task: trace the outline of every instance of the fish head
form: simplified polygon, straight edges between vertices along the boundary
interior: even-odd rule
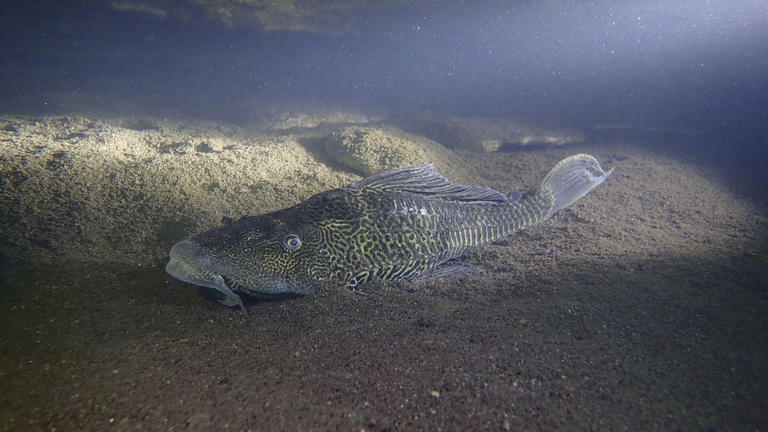
[[[191,237],[175,244],[170,251],[170,258],[165,271],[172,276],[183,281],[215,290],[220,296],[219,302],[229,306],[242,305],[239,295],[244,294],[253,297],[275,297],[308,294],[317,284],[318,262],[322,261],[321,255],[316,253],[316,246],[319,242],[317,231],[310,226],[295,224],[273,215],[249,216]]]

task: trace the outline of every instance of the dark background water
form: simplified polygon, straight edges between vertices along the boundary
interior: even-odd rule
[[[33,111],[61,111],[75,103],[113,110],[127,109],[236,121],[242,108],[284,100],[307,99],[404,115],[424,111],[477,115],[514,114],[550,119],[584,128],[607,123],[698,131],[732,140],[765,139],[768,110],[768,3],[757,0],[676,1],[633,2],[443,1],[419,2],[345,2],[319,18],[304,19],[315,26],[299,31],[296,25],[284,25],[285,16],[276,15],[254,22],[240,9],[241,21],[225,22],[212,16],[212,12],[185,1],[128,2],[48,1],[11,1],[0,4],[0,75],[1,109],[6,112]],[[311,18],[318,4],[295,2]]]

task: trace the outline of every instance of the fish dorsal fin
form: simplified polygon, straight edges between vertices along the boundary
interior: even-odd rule
[[[501,205],[509,203],[509,198],[504,194],[492,188],[481,186],[468,186],[453,182],[435,169],[432,163],[422,166],[396,169],[380,173],[363,179],[350,185],[361,189],[366,188],[375,188],[385,190],[401,191],[438,198],[449,201],[463,202],[481,205]]]

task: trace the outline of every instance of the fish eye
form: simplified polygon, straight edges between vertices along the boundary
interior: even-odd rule
[[[283,245],[285,249],[291,252],[298,250],[301,246],[301,240],[297,235],[293,234],[288,234],[283,241]]]

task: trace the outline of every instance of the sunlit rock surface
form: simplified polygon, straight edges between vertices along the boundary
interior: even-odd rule
[[[169,245],[190,233],[210,228],[225,216],[234,217],[277,210],[297,203],[320,191],[345,185],[360,178],[348,172],[338,171],[319,161],[293,136],[272,136],[234,127],[210,124],[189,124],[143,118],[117,118],[106,120],[83,117],[51,117],[31,118],[5,117],[0,120],[0,169],[4,185],[0,190],[0,212],[5,228],[2,254],[17,258],[20,253],[34,259],[79,259],[89,261],[147,262],[166,256]]]
[[[454,153],[433,140],[407,133],[392,127],[365,127],[355,126],[344,128],[331,134],[325,142],[325,150],[332,159],[362,175],[366,176],[386,170],[404,166],[410,166],[434,163],[438,170],[448,175],[455,174],[458,169],[458,164]]]
[[[297,128],[265,131],[211,123],[186,123],[146,117],[114,117],[57,116],[51,117],[0,117],[0,214],[4,228],[0,252],[7,257],[38,260],[70,259],[75,261],[148,262],[164,258],[170,245],[184,236],[216,226],[222,218],[269,212],[288,207],[322,191],[348,184],[366,175],[396,167],[433,163],[449,177],[461,179],[464,172],[454,153],[431,140],[388,127],[336,126],[331,132],[322,128]],[[293,124],[301,119],[285,117]]]

